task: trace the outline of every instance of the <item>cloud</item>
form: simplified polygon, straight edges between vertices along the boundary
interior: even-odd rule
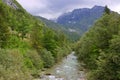
[[[120,10],[120,0],[113,0],[115,1],[111,0],[17,0],[27,11],[34,15],[39,15],[49,19],[50,18],[54,18],[58,16],[63,13],[70,11],[74,10],[72,9],[81,8],[90,8],[94,6],[94,5],[98,5],[102,6],[109,5],[107,6],[111,8],[110,9],[114,10],[119,12]]]
[[[42,13],[40,12],[48,7],[47,6],[46,2],[43,1],[45,0],[17,0],[27,11],[33,14],[40,13],[38,12]]]

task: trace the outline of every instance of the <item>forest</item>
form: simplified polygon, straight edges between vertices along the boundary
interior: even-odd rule
[[[34,17],[28,13],[14,0],[14,2],[17,6],[17,10],[12,7],[2,2],[2,0],[0,0],[0,80],[32,80],[34,76],[35,77],[39,76],[40,71],[44,70],[44,68],[49,68],[59,61],[71,51],[70,44],[69,46],[69,41],[66,37],[62,32],[53,30],[49,28],[42,22]]]
[[[120,15],[118,13],[110,11],[106,6],[105,11],[105,12],[102,17],[98,20],[96,22],[90,29],[90,30],[87,31],[76,44],[76,51],[78,58],[78,59],[82,64],[85,69],[85,70],[87,73],[87,80],[120,80]]]
[[[9,6],[1,0],[0,1],[0,80],[32,80],[40,76],[40,73],[46,69],[53,67],[55,64],[59,62],[65,57],[73,50],[75,51],[77,57],[79,62],[82,66],[84,71],[86,72],[87,76],[86,75],[87,80],[120,80],[120,15],[116,12],[111,11],[106,5],[104,12],[104,13],[101,18],[99,18],[89,30],[81,36],[79,40],[75,42],[72,42],[65,33],[60,30],[55,29],[51,28],[43,22],[38,18],[35,17],[30,14],[24,9],[22,7],[16,0],[13,0],[13,2],[18,7],[13,7]],[[72,34],[73,35],[71,39],[76,37]],[[56,25],[58,24],[53,24]]]

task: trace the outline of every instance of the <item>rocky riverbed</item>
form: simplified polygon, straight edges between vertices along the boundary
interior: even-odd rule
[[[46,72],[46,74],[44,74],[40,77],[41,78],[37,80],[85,80],[85,75],[84,71],[79,68],[81,67],[77,60],[77,57],[73,54],[76,52],[72,52],[72,53],[62,60],[62,62],[61,62],[55,66],[51,69]]]

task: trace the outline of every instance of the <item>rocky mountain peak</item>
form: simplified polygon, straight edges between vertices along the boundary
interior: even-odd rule
[[[15,9],[18,9],[18,7],[14,2],[13,0],[1,0],[9,6]]]
[[[89,27],[91,27],[94,23],[95,21],[101,17],[104,12],[104,7],[103,6],[99,6],[95,5],[94,7],[90,8],[85,8],[75,9],[71,12],[70,12],[63,14],[57,18],[56,22],[57,20],[57,24],[58,23],[68,28],[73,29],[79,32],[82,32],[79,34],[83,33],[89,29]]]

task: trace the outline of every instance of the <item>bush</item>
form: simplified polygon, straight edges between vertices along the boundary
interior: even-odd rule
[[[43,51],[42,49],[40,54],[44,64],[44,67],[47,68],[52,67],[55,61],[54,62],[54,57],[53,57],[51,52],[46,50],[47,49],[43,49]]]
[[[32,78],[27,68],[25,68],[23,61],[23,56],[18,52],[20,51],[14,50],[8,50],[0,49],[0,56],[1,54],[0,59],[0,80],[32,80]]]
[[[44,68],[43,67],[43,61],[41,59],[40,55],[34,50],[29,50],[27,54],[29,58],[30,58],[32,62],[34,67],[39,70],[40,69]]]

